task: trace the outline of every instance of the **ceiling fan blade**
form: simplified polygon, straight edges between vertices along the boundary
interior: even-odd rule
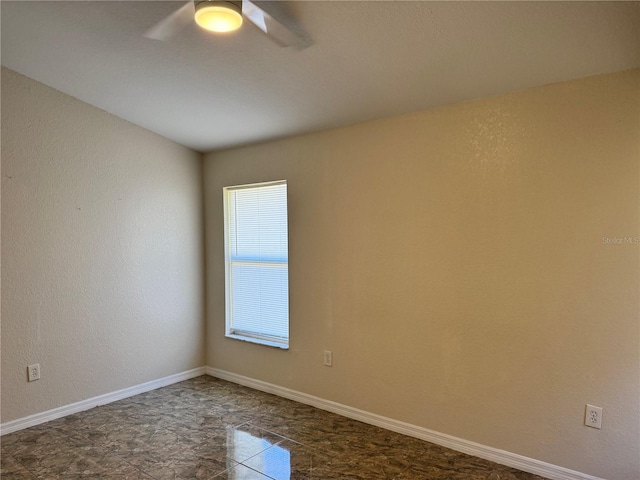
[[[307,48],[313,43],[309,35],[300,27],[292,21],[284,21],[283,15],[280,15],[281,20],[277,19],[255,3],[249,0],[243,0],[242,5],[242,14],[252,23],[278,44],[285,47],[292,46],[299,49]]]
[[[194,5],[193,1],[189,1],[145,32],[144,36],[151,39],[165,41],[171,38],[186,26],[193,23],[194,19]]]

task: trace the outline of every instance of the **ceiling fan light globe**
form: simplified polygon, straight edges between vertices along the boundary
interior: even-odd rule
[[[219,2],[209,1],[205,1],[196,5],[195,20],[198,25],[203,28],[210,31],[222,33],[237,30],[242,24],[243,19],[241,8],[236,3],[223,1]]]

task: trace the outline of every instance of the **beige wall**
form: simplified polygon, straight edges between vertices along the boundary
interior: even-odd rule
[[[4,422],[204,365],[203,261],[201,156],[132,124],[8,70],[2,68],[2,418]],[[26,365],[40,362],[42,380],[26,383]]]
[[[603,237],[640,237],[640,74],[638,70],[561,84],[287,140],[211,154],[205,162],[205,200],[207,239],[207,359],[209,365],[505,450],[613,480],[639,478],[640,412],[640,261],[638,244],[604,244]],[[2,68],[2,422],[204,365],[200,156],[158,136],[15,73]],[[222,186],[283,178],[289,181],[290,216],[291,350],[285,351],[224,339],[224,278],[222,224]],[[586,402],[604,407],[604,428],[600,431],[582,426]],[[42,380],[27,384],[25,365],[38,362],[42,367]],[[334,368],[322,367],[322,349],[334,351]]]
[[[640,406],[639,246],[635,244],[605,244],[602,237],[638,237],[639,232],[640,75],[637,70],[554,85],[327,132],[211,154],[205,157],[205,206],[207,247],[208,365],[470,440],[612,480],[639,478]],[[287,178],[289,193],[291,350],[283,351],[224,338],[223,186]],[[586,402],[604,407],[602,431],[582,426]],[[322,349],[333,350],[334,367],[322,366]]]

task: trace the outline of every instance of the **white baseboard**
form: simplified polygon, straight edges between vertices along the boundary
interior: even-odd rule
[[[590,475],[506,451],[487,446],[375,414],[276,385],[210,367],[205,367],[205,371],[208,375],[279,396],[363,422],[423,440],[461,452],[544,477],[553,480],[605,480]]]
[[[53,409],[4,423],[0,425],[0,435],[4,435],[69,415],[136,395],[202,375],[207,374],[206,367],[199,367],[194,369],[165,377],[105,394]]]

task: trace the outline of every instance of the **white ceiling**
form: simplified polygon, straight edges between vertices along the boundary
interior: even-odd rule
[[[304,51],[280,47],[248,24],[232,35],[213,36],[192,25],[166,43],[142,37],[146,30],[184,3],[180,2],[126,1],[44,1],[1,1],[1,61],[5,66],[200,152],[218,149],[371,120],[550,83],[640,66],[640,2],[546,2],[316,1],[278,2],[277,7],[302,24],[315,43]]]

